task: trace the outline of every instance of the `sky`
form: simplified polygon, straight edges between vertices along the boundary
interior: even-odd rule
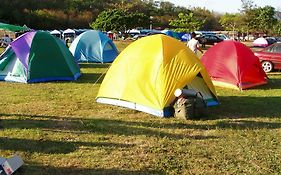
[[[223,13],[235,13],[239,12],[239,9],[241,9],[241,4],[242,6],[241,0],[164,0],[174,4],[177,6],[183,6],[188,8],[191,7],[204,7],[209,10],[218,12]],[[263,7],[267,5],[274,7],[277,10],[281,11],[281,1],[279,0],[253,0],[255,4],[259,7]]]

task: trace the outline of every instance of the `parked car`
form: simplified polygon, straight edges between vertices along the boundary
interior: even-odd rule
[[[280,43],[281,41],[281,37],[276,37],[276,39],[275,37],[276,41]]]
[[[229,37],[223,34],[217,34],[218,37],[224,40],[231,40]]]
[[[263,70],[267,73],[272,71],[276,69],[281,69],[281,43],[275,43],[267,47],[260,51],[255,52],[255,54],[259,59],[261,63]]]
[[[204,45],[202,46],[207,45],[213,45],[222,41],[224,40],[219,37],[215,35],[203,35],[198,37],[197,38],[200,44]]]

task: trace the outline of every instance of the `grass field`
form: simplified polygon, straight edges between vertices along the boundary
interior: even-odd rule
[[[81,70],[83,74],[77,82],[59,82],[27,84],[0,82],[0,156],[7,157],[17,154],[21,156],[25,163],[18,174],[29,175],[56,175],[125,174],[131,175],[142,174],[248,174],[281,174],[281,73],[268,74],[270,79],[268,84],[254,89],[246,90],[242,92],[220,88],[216,88],[220,102],[219,106],[208,109],[208,115],[200,120],[182,120],[174,118],[163,119],[144,113],[119,107],[96,103],[95,99],[103,76],[110,64],[81,64]],[[117,43],[118,48],[124,48],[128,43]]]

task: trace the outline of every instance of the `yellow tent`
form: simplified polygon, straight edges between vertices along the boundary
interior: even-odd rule
[[[214,87],[203,65],[199,59],[191,50],[187,48],[185,44],[169,36],[159,34],[150,36],[144,37],[134,42],[124,49],[115,60],[108,71],[102,83],[97,96],[97,102],[127,107],[159,116],[172,116],[170,103],[171,104],[175,98],[174,93],[177,88],[183,88],[187,86],[202,94],[208,106],[218,105],[218,103]]]

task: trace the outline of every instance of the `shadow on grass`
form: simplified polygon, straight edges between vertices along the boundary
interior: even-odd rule
[[[254,87],[249,90],[252,90],[256,89],[259,90],[267,90],[276,89],[280,89],[281,87],[281,79],[272,77],[270,77],[267,84],[266,84],[259,86]],[[275,75],[273,74],[280,75],[280,73],[276,72],[274,73],[269,74],[271,75]],[[247,91],[246,89],[245,91]]]
[[[236,120],[232,121],[220,121],[215,125],[219,128],[228,128],[240,130],[252,128],[250,129],[260,129],[264,128],[269,129],[277,129],[281,128],[281,123],[263,122],[252,121],[244,120]]]
[[[145,170],[134,170],[136,171],[130,170],[110,169],[111,168],[106,169],[100,168],[89,168],[69,167],[58,167],[39,165],[32,162],[27,162],[27,165],[25,165],[21,168],[19,173],[23,175],[28,174],[28,175],[39,174],[50,174],[54,175],[58,174],[63,175],[77,175],[81,174],[98,175],[153,175],[165,175],[166,173],[161,171],[155,170],[143,169]]]
[[[53,141],[41,139],[37,140],[23,139],[16,138],[0,137],[0,149],[5,150],[21,151],[30,152],[37,152],[49,154],[65,154],[73,152],[79,147],[81,146],[86,147],[99,147],[112,149],[121,148],[126,148],[134,146],[135,145],[129,144],[110,143],[106,142],[80,142],[58,141]]]
[[[281,107],[280,109],[281,103],[281,97],[260,97],[238,96],[222,96],[224,97],[219,97],[220,103],[220,105],[216,107],[213,107],[209,109],[209,113],[211,113],[211,118],[214,119],[218,119],[218,118],[222,119],[226,119],[251,118],[262,118],[266,117],[271,118],[280,118],[281,116]]]
[[[111,66],[111,63],[102,63],[104,64],[100,63],[79,63],[80,68],[92,68],[90,69],[97,68],[107,68]]]
[[[105,76],[105,74],[99,73],[83,73],[82,72],[81,77],[79,77],[75,83],[86,83],[95,84],[93,83],[101,84]]]
[[[0,116],[15,116],[15,119],[11,119],[11,117],[8,119],[4,119],[0,122],[0,126],[4,129],[11,129],[15,128],[26,129],[35,129],[39,128],[44,131],[53,132],[63,133],[78,134],[83,134],[96,133],[106,135],[131,136],[139,136],[143,135],[148,136],[162,138],[179,139],[183,139],[188,138],[198,140],[211,139],[215,139],[218,137],[212,136],[204,136],[202,135],[190,136],[183,131],[182,134],[178,134],[174,133],[174,129],[208,129],[213,126],[205,125],[197,125],[178,123],[162,123],[154,122],[132,121],[126,121],[110,119],[104,119],[96,118],[92,119],[74,118],[62,118],[54,116],[30,116],[26,117],[23,115],[16,114],[14,115],[10,115],[0,114]]]
[[[276,129],[281,128],[281,123],[275,122],[265,122],[242,119],[247,117],[252,118],[256,116],[251,113],[241,115],[241,111],[246,111],[250,108],[243,106],[239,109],[228,107],[226,107],[228,111],[222,110],[223,104],[220,110],[215,112],[219,115],[211,119],[220,119],[216,122],[207,123],[203,120],[198,124],[198,122],[191,124],[188,122],[182,120],[162,123],[158,122],[132,121],[127,121],[111,119],[107,119],[95,118],[91,119],[77,118],[69,118],[53,116],[32,116],[24,117],[24,115],[8,115],[0,114],[1,116],[10,118],[1,120],[0,125],[3,129],[21,128],[19,129],[35,129],[39,128],[47,132],[77,134],[90,134],[92,133],[106,135],[129,136],[142,136],[142,135],[159,138],[180,139],[192,139],[196,140],[217,139],[219,138],[215,136],[191,135],[184,131],[179,131],[179,133],[174,133],[175,130],[192,130],[229,129]],[[73,144],[82,144],[84,143],[70,142],[66,142],[68,147],[73,148]],[[281,112],[281,108],[274,112],[277,117]],[[239,103],[240,98],[232,97],[231,102],[237,100]],[[15,116],[15,119],[12,119],[8,116]],[[90,144],[95,146],[95,142]],[[281,100],[280,98],[273,100]],[[119,145],[123,147],[127,145]],[[224,105],[230,104],[228,102]],[[258,111],[256,113],[262,113]],[[255,109],[254,105],[252,108]],[[214,111],[209,112],[215,113]],[[265,115],[265,111],[263,115]]]

